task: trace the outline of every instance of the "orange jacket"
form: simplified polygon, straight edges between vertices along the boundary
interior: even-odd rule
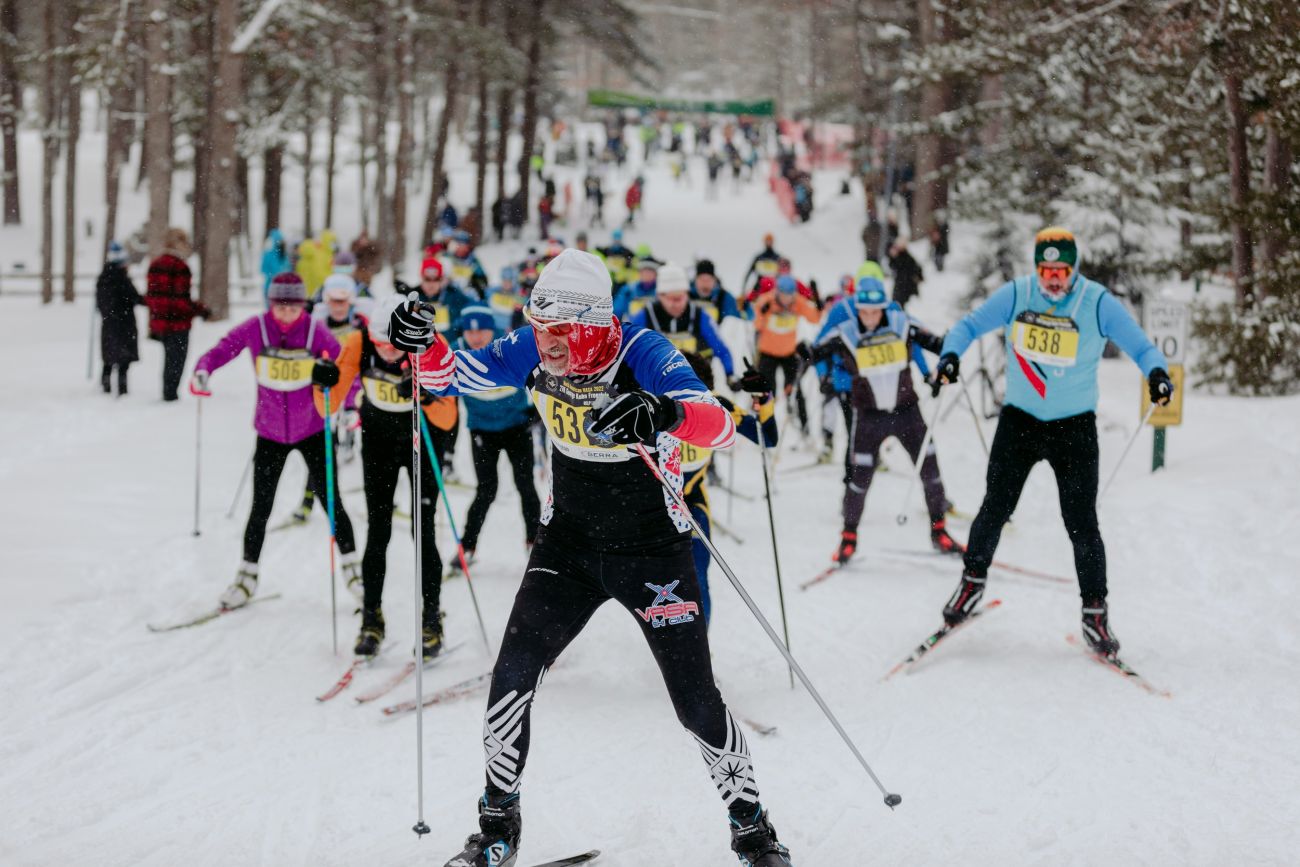
[[[812,301],[798,294],[787,296],[792,300],[782,304],[780,292],[772,291],[761,296],[755,304],[756,315],[755,324],[758,351],[763,354],[782,358],[794,355],[798,339],[798,318],[801,317],[814,324],[820,321],[821,312]]]
[[[337,362],[340,372],[339,382],[330,390],[331,407],[341,407],[341,403],[349,392],[355,379],[359,376],[362,351],[362,334],[359,329],[349,334],[343,343]],[[456,426],[458,418],[458,409],[456,397],[432,397],[432,402],[422,405],[427,421],[441,430],[450,430]],[[314,400],[319,413],[324,416],[324,396],[322,388],[313,389]],[[357,403],[363,400],[364,390],[358,390]],[[437,336],[438,341],[446,342],[444,338]]]

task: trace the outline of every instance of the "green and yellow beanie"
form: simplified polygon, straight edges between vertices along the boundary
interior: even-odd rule
[[[1074,236],[1069,230],[1062,227],[1055,226],[1042,229],[1035,237],[1034,260],[1035,265],[1042,263],[1069,265],[1073,269],[1077,264],[1078,252]]]

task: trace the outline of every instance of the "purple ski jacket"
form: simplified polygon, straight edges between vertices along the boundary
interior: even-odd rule
[[[332,359],[337,359],[341,347],[326,326],[304,315],[285,332],[268,312],[251,318],[236,326],[196,362],[195,371],[203,370],[210,374],[230,362],[244,350],[248,349],[258,380],[258,390],[254,426],[258,436],[280,443],[295,443],[323,431],[324,421],[314,404],[308,358],[319,358],[327,351]]]

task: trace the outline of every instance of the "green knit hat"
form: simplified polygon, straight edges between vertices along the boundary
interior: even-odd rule
[[[1035,237],[1034,259],[1035,265],[1042,263],[1069,265],[1073,269],[1077,264],[1078,252],[1074,236],[1069,230],[1061,227],[1053,226],[1041,230]]]

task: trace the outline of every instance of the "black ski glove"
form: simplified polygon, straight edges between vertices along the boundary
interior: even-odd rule
[[[1166,370],[1162,368],[1154,368],[1148,377],[1149,395],[1152,403],[1162,406],[1168,404],[1174,393],[1175,387]]]
[[[805,365],[813,363],[813,351],[809,344],[801,340],[796,346],[795,353]]]
[[[684,413],[679,402],[665,396],[651,394],[640,389],[619,395],[602,407],[593,410],[588,417],[587,432],[600,439],[607,439],[615,444],[628,445],[639,443],[653,445],[658,433],[674,430],[684,419]]]
[[[311,377],[313,385],[325,388],[331,388],[338,384],[340,377],[339,369],[336,363],[326,358],[317,360],[313,366]]]
[[[412,398],[413,392],[413,378],[408,374],[395,384],[395,390],[398,396],[404,400],[408,400]]]
[[[959,357],[953,353],[945,353],[940,357],[932,386],[932,396],[937,396],[942,385],[958,382],[959,376]]]
[[[739,390],[752,394],[767,394],[772,392],[773,384],[768,378],[754,367],[749,359],[745,359],[745,370],[738,379]]]
[[[422,354],[430,348],[435,340],[432,313],[421,308],[414,296],[418,293],[411,293],[405,302],[398,305],[393,311],[390,317],[390,340],[395,347],[409,353]]]

